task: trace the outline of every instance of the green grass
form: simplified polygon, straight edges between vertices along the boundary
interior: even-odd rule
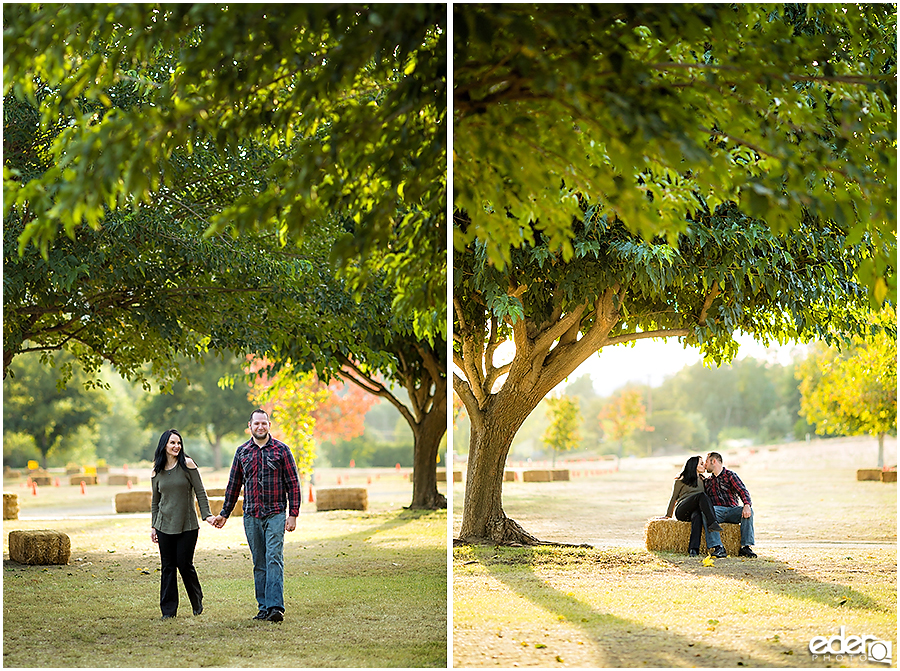
[[[338,512],[301,514],[296,532],[285,535],[285,582],[286,620],[279,624],[250,620],[256,612],[249,552],[239,518],[231,521],[222,531],[202,526],[194,562],[204,591],[204,614],[194,617],[182,586],[178,618],[160,621],[158,552],[149,539],[149,519],[61,520],[53,522],[5,521],[5,534],[14,529],[54,528],[70,535],[73,556],[68,566],[26,566],[4,561],[4,667],[445,667],[447,663],[447,614],[446,513],[400,511],[371,513]]]
[[[896,554],[894,548],[872,548],[864,550],[783,550],[780,559],[717,559],[714,567],[702,567],[698,560],[681,555],[633,549],[591,549],[462,547],[454,549],[454,661],[457,666],[527,666],[652,667],[823,666],[812,660],[807,647],[812,636],[837,634],[843,624],[849,633],[871,634],[893,642],[896,637]]]

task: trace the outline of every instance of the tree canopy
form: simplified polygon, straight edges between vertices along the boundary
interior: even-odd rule
[[[800,381],[801,411],[808,421],[815,426],[818,434],[854,435],[872,434],[879,439],[878,467],[883,465],[883,442],[885,434],[895,434],[897,427],[897,367],[896,316],[894,310],[885,310],[879,317],[892,332],[855,337],[850,347],[839,350],[818,345],[811,349],[809,357],[797,368],[796,375]]]
[[[275,233],[282,242],[296,242],[312,226],[338,212],[349,218],[344,236],[335,243],[332,257],[363,285],[372,266],[387,271],[398,288],[395,304],[409,315],[442,307],[445,291],[443,260],[446,235],[446,85],[445,6],[434,4],[359,6],[315,5],[207,5],[38,4],[9,6],[4,12],[4,95],[28,102],[39,112],[44,139],[38,153],[47,165],[38,175],[7,164],[4,173],[4,217],[14,211],[26,225],[18,237],[21,248],[33,241],[45,255],[60,229],[71,236],[83,223],[99,228],[109,217],[163,201],[204,226],[207,235],[222,231]],[[214,183],[180,173],[181,161],[198,153]],[[442,329],[446,320],[418,317],[420,329]],[[214,208],[192,204],[224,193],[227,197]],[[267,154],[265,165],[247,165],[259,151]]]
[[[596,4],[516,5],[460,4],[454,6],[454,208],[466,214],[454,227],[457,251],[478,237],[485,243],[487,256],[497,265],[515,263],[512,249],[536,243],[540,230],[567,261],[576,254],[574,223],[581,215],[579,196],[588,197],[632,231],[648,239],[661,233],[673,244],[696,216],[730,201],[777,232],[785,232],[805,219],[846,230],[848,246],[869,237],[873,252],[857,269],[875,304],[897,299],[894,260],[896,252],[896,6],[892,4]]]
[[[869,331],[867,297],[856,271],[872,250],[864,244],[850,245],[841,229],[821,227],[809,219],[779,236],[728,202],[692,218],[686,231],[678,235],[675,247],[662,238],[644,241],[584,201],[582,214],[574,225],[573,255],[568,261],[544,232],[534,231],[536,243],[511,250],[511,262],[501,269],[489,259],[486,242],[476,240],[454,255],[454,362],[459,372],[454,374],[454,389],[464,402],[471,421],[469,468],[461,537],[521,542],[536,541],[504,516],[499,502],[503,464],[515,433],[539,402],[593,353],[606,346],[659,337],[676,337],[687,346],[698,346],[709,361],[728,361],[738,352],[734,334],[738,329],[765,343],[822,339],[833,342]],[[516,344],[512,362],[496,365],[493,354],[506,339]]]

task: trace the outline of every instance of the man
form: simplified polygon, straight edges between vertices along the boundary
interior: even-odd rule
[[[705,480],[705,490],[712,503],[717,522],[741,523],[741,547],[738,555],[753,558],[758,557],[751,547],[754,543],[753,514],[749,492],[741,480],[734,472],[724,468],[722,456],[716,452],[709,452],[705,462],[705,470],[712,475]],[[707,533],[707,547],[723,546],[719,532],[711,531]],[[692,524],[702,524],[702,519],[698,516],[692,520]]]
[[[255,409],[248,424],[252,438],[237,448],[230,473],[222,510],[212,524],[221,529],[234,509],[242,484],[244,489],[243,514],[244,527],[253,560],[255,593],[259,611],[253,619],[280,622],[284,620],[283,576],[284,572],[283,551],[284,531],[294,532],[300,506],[301,492],[297,468],[290,450],[286,445],[275,439],[269,433],[270,423],[268,415],[263,409]]]

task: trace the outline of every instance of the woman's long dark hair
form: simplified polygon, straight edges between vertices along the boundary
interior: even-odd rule
[[[163,432],[159,440],[154,457],[154,471],[157,475],[165,469],[167,462],[167,458],[166,447],[170,437],[173,434],[177,435],[181,441],[182,448],[177,455],[177,464],[186,471],[188,470],[186,464],[186,455],[184,449],[184,440],[180,433],[173,428]]]
[[[700,457],[698,456],[693,456],[688,459],[683,470],[678,477],[680,479],[686,484],[691,487],[696,487],[698,480],[697,468]]]

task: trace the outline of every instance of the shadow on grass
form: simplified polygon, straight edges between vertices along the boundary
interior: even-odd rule
[[[732,558],[716,559],[714,567],[702,567],[699,558],[690,558],[676,553],[662,552],[651,552],[652,555],[681,571],[697,576],[708,576],[712,570],[719,578],[727,578],[752,584],[759,589],[778,594],[788,598],[834,607],[843,604],[848,608],[887,612],[886,608],[876,600],[843,584],[820,580],[807,575],[786,563],[778,560],[767,558],[745,559]]]
[[[541,608],[578,627],[603,651],[603,659],[594,660],[599,667],[662,667],[708,665],[714,659],[714,666],[769,666],[764,661],[745,654],[693,640],[659,627],[648,626],[636,621],[605,613],[579,599],[551,586],[533,571],[534,563],[541,563],[540,548],[499,548],[484,546],[471,546],[479,562],[492,577],[506,585],[510,590]],[[584,556],[597,555],[587,561],[602,559],[604,552],[584,550]],[[520,564],[523,570],[514,572],[510,570],[510,564]],[[504,557],[499,556],[507,553],[512,556]],[[639,651],[634,643],[639,641]]]

